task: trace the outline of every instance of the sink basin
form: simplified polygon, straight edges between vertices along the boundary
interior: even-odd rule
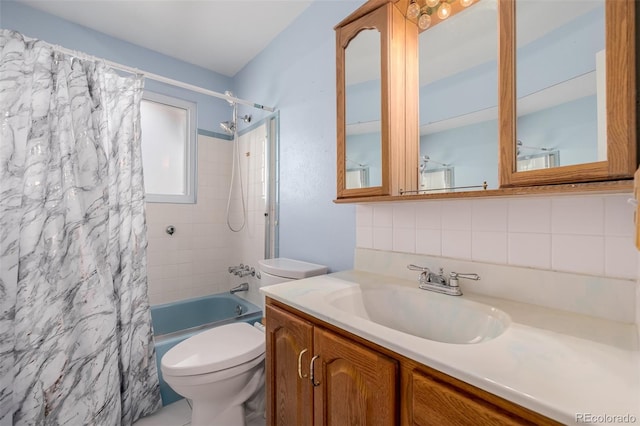
[[[484,342],[501,335],[510,324],[510,318],[506,313],[491,306],[457,297],[444,295],[418,289],[390,285],[371,287],[356,287],[335,292],[328,297],[328,301],[333,307],[389,328],[422,338],[445,343],[458,344],[472,344]]]

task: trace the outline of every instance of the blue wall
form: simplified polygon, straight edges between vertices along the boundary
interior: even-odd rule
[[[15,30],[28,37],[41,39],[47,42],[65,47],[146,71],[222,93],[226,90],[234,90],[233,79],[191,64],[167,56],[159,53],[112,37],[29,7],[23,4],[11,1],[1,0],[0,28]],[[145,89],[198,103],[198,128],[220,134],[219,122],[231,119],[232,112],[226,101],[146,79]]]
[[[236,75],[235,81],[239,96],[255,99],[277,106],[280,110],[280,255],[328,265],[334,271],[352,268],[355,243],[355,206],[332,203],[336,196],[336,129],[335,34],[333,27],[364,1],[315,1],[261,53]]]

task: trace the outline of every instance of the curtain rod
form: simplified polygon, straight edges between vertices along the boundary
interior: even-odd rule
[[[194,85],[165,77],[160,75],[141,70],[91,55],[81,52],[44,42],[42,42],[61,52],[78,58],[101,61],[113,68],[133,74],[141,75],[152,80],[168,84],[195,92],[219,98],[271,112],[275,112],[275,108],[263,105],[217,92]]]

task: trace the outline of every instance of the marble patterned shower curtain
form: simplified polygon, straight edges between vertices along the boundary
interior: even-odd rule
[[[158,408],[160,401],[146,282],[146,232],[141,161],[139,114],[142,88],[141,77],[121,77],[100,62],[72,58],[39,41],[27,39],[15,32],[0,29],[0,425],[127,425]]]

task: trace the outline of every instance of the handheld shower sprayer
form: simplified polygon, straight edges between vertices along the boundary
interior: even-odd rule
[[[237,103],[232,100],[228,99],[226,100],[233,109],[233,115],[232,120],[228,121],[221,122],[220,126],[224,131],[230,135],[234,135],[237,129],[237,118],[241,119],[244,123],[250,123],[252,116],[247,114],[241,117],[237,117]],[[229,90],[225,91],[225,95],[230,97],[234,97],[233,93]]]

